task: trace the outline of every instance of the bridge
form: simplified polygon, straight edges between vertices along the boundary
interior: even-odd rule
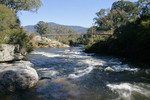
[[[49,34],[41,36],[43,37],[51,37],[64,36],[62,37],[67,36],[73,36],[86,35],[94,35],[107,36],[111,36],[113,34],[108,33],[110,34],[106,33],[85,33],[83,34]]]
[[[94,25],[96,24],[93,24],[91,33],[77,34],[49,34],[41,36],[43,37],[57,37],[64,36],[62,37],[67,36],[65,37],[70,36],[76,36],[85,35],[89,35],[96,36],[94,35],[99,36],[97,35],[102,36],[111,36],[113,32],[111,31],[108,33],[107,33],[104,31],[99,31],[95,30],[98,28]]]

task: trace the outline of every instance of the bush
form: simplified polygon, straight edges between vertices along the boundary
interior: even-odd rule
[[[20,22],[18,18],[16,16],[14,11],[8,8],[4,5],[0,5],[0,44],[19,44],[20,48],[20,52],[22,53],[28,51],[26,52],[31,52],[32,50],[32,46],[30,42],[30,41],[32,37],[27,35],[25,30],[24,29],[20,27]]]
[[[113,36],[109,38],[104,41],[102,41],[98,42],[93,45],[88,49],[85,51],[88,52],[102,53],[116,55],[127,57],[131,57],[137,59],[137,58],[140,59],[149,61],[150,59],[150,13],[145,15],[140,18],[139,18],[134,22],[129,23],[126,25],[120,27],[116,29],[115,28],[114,34]]]

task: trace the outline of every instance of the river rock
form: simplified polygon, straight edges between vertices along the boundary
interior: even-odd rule
[[[23,54],[19,53],[19,49],[18,51],[19,47],[17,45],[15,46],[16,45],[5,44],[1,44],[0,51],[0,62],[5,62],[17,60],[20,60],[24,58],[25,57],[21,55]]]
[[[103,70],[109,72],[114,72],[114,69],[110,68],[112,67],[108,67]]]
[[[68,45],[64,44],[58,41],[52,40],[48,38],[44,37],[36,36],[31,40],[33,41],[31,41],[34,47],[37,48],[65,48],[70,46]]]
[[[32,68],[34,65],[28,61],[17,61],[12,64],[1,64],[0,67],[0,92],[14,92],[16,90],[21,90],[28,89],[33,87],[37,84],[38,80],[38,75],[35,69]]]

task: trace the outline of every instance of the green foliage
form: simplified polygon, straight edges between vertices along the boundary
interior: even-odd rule
[[[57,35],[52,37],[52,38],[57,40],[65,44],[67,44],[71,46],[77,46],[78,44],[77,39],[79,36],[78,32],[73,29],[69,29],[69,31],[66,26],[60,25],[53,27],[50,29],[50,33],[53,34],[61,34],[62,36],[61,36]],[[68,34],[66,35],[63,36],[63,33],[64,34]],[[71,35],[68,35],[69,33]]]
[[[15,12],[3,5],[0,5],[0,44],[19,44],[20,48],[20,53],[23,49],[25,53],[25,51],[30,52],[32,49],[32,44],[31,46],[30,39],[33,37],[28,36],[24,30],[23,28],[20,28],[20,24],[18,19],[15,14]]]
[[[16,11],[21,10],[29,11],[33,11],[33,12],[38,10],[38,9],[42,4],[41,0],[0,0],[0,4],[4,4],[5,5],[9,8],[16,10]]]
[[[69,29],[68,32],[70,34],[78,34],[78,32],[73,29]]]
[[[107,9],[102,9],[98,12],[96,13],[97,17],[95,18],[94,18],[98,27],[97,29],[102,30],[112,30],[117,28],[121,26],[126,24],[126,23],[134,21],[138,16],[138,10],[136,4],[132,2],[128,1],[121,0],[121,1],[114,2],[112,5],[112,6],[111,10]]]
[[[63,36],[56,36],[55,39],[65,44],[72,46],[77,46],[78,44],[77,38],[78,39],[80,35],[78,34],[75,35]]]
[[[126,25],[122,26],[118,28],[114,31],[114,35],[113,36],[109,38],[104,41],[97,42],[97,43],[92,46],[88,49],[85,51],[90,52],[101,53],[117,55],[128,57],[137,58],[146,60],[150,60],[150,26],[150,14],[147,14],[139,18],[134,22],[129,23]]]
[[[88,45],[91,40],[92,36],[93,35],[87,34],[89,35],[81,35],[77,40],[79,44]]]
[[[96,29],[103,30],[111,30],[116,28],[122,25],[125,25],[128,21],[128,17],[127,13],[123,10],[119,9],[115,9],[111,10],[108,14],[103,17],[101,17],[95,18],[97,25],[98,23],[98,28]]]
[[[7,43],[11,44],[15,44],[20,46],[20,51],[21,53],[30,52],[33,50],[32,45],[30,41],[33,37],[32,35],[29,36],[25,33],[27,32],[22,30],[24,29],[20,28],[17,28],[19,29],[15,29],[14,31],[11,31],[11,33],[9,37],[9,42]]]
[[[126,12],[129,20],[136,19],[138,14],[138,10],[136,6],[133,2],[121,0],[122,1],[117,1],[112,4],[112,6],[111,10],[118,9],[122,10]]]
[[[15,12],[10,10],[11,9],[9,9],[4,5],[0,5],[0,37],[1,35],[0,39],[0,43],[7,43],[9,40],[9,35],[12,33],[10,32],[14,30],[13,29],[19,26],[19,23],[17,23],[17,19],[15,15]]]
[[[150,0],[138,0],[138,2],[136,2],[136,5],[138,9],[138,14],[140,15],[144,15],[148,13],[150,13]]]
[[[87,33],[92,33],[92,27],[91,27],[87,29]]]
[[[91,52],[109,54],[122,56],[127,57],[131,57],[137,59],[148,61],[150,60],[150,1],[148,0],[138,0],[138,2],[134,3],[127,1],[122,0],[113,3],[111,11],[108,13],[105,12],[107,11],[103,9],[98,13],[96,13],[101,15],[97,15],[96,22],[98,25],[98,29],[103,30],[107,29],[108,30],[114,29],[114,31],[113,35],[108,38],[102,39],[98,39],[101,40],[97,42],[91,46],[87,49],[86,48],[86,52]]]
[[[49,24],[43,21],[39,21],[37,24],[36,26],[35,24],[35,28],[38,33],[42,36],[44,34],[48,34],[50,32],[50,28]]]
[[[0,5],[0,20],[1,18],[0,23],[0,29],[1,31],[11,28],[11,29],[19,26],[18,22],[17,24],[18,19],[16,18],[15,13],[16,12],[12,11],[5,6],[4,5]]]
[[[57,25],[59,26],[55,26],[54,29],[55,34],[67,34],[68,32],[67,27],[62,25]]]

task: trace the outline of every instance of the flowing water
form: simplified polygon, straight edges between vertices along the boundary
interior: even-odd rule
[[[98,56],[94,54],[90,54],[84,53],[78,46],[73,48],[64,48],[42,49],[35,49],[29,56],[29,60],[34,64],[37,71],[41,80],[39,82],[37,86],[29,90],[25,91],[20,91],[15,93],[9,94],[0,98],[0,100],[150,100],[150,69],[146,68],[143,68],[143,66],[139,66],[123,61],[119,58],[107,56]]]

